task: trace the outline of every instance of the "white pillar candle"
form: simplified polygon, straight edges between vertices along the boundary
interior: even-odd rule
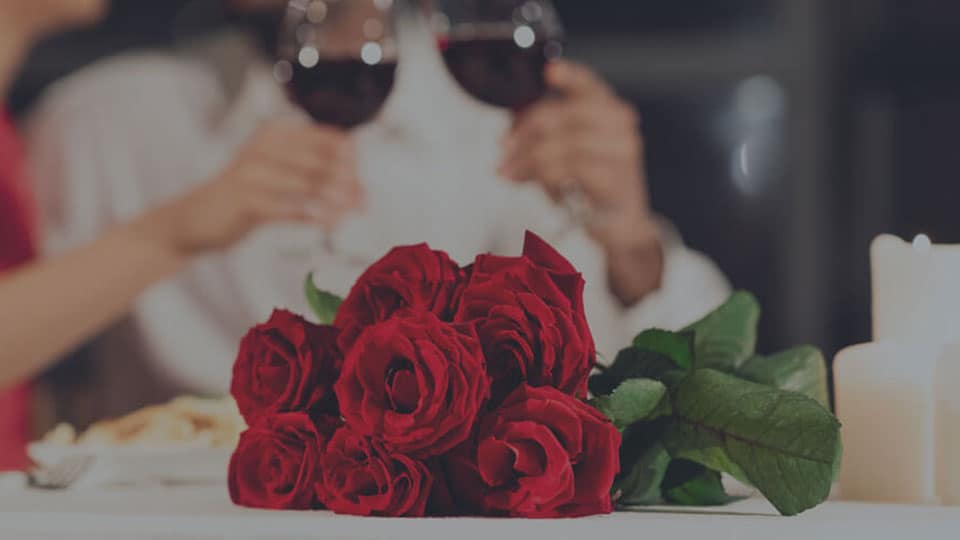
[[[960,505],[960,343],[955,343],[945,348],[937,365],[935,376],[935,400],[936,414],[935,431],[937,493],[942,503],[950,505]]]
[[[921,504],[936,503],[934,472],[934,420],[933,373],[937,362],[939,347],[917,344],[884,342],[856,346],[843,350],[837,355],[834,365],[837,414],[843,425],[842,432],[844,452],[840,475],[840,489],[843,499]]]
[[[922,340],[944,344],[960,338],[960,316],[953,316],[960,313],[960,245],[932,245],[929,238],[920,235],[911,244],[891,235],[877,237],[871,248],[873,299],[873,341],[906,340]]]

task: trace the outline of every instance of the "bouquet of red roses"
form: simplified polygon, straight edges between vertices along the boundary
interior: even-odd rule
[[[597,367],[594,342],[584,312],[584,280],[574,267],[543,240],[528,232],[521,257],[480,256],[467,268],[425,245],[396,248],[365,271],[344,300],[316,289],[309,275],[305,292],[322,326],[282,310],[244,337],[234,370],[231,391],[249,428],[242,436],[229,466],[229,491],[236,505],[273,509],[328,509],[338,513],[368,516],[438,516],[573,517],[612,512],[615,499],[624,504],[722,504],[730,501],[721,484],[721,472],[756,486],[783,514],[796,514],[826,499],[840,458],[839,424],[827,408],[826,370],[818,350],[805,347],[765,358],[754,354],[759,306],[750,294],[739,293],[713,313],[681,332],[645,331],[606,368]]]
[[[397,248],[369,268],[359,279],[344,302],[312,289],[310,298],[321,319],[336,313],[334,324],[320,327],[283,310],[244,337],[234,371],[232,392],[250,429],[244,434],[230,465],[230,493],[236,504],[281,509],[327,508],[339,513],[384,516],[414,516],[468,514],[537,517],[578,516],[612,511],[611,488],[619,468],[620,433],[608,418],[585,403],[588,377],[596,364],[594,342],[583,311],[583,278],[568,261],[535,235],[528,235],[523,256],[511,258],[482,255],[466,269],[425,245]]]

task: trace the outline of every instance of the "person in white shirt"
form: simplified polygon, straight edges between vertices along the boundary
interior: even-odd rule
[[[635,111],[587,68],[562,60],[548,66],[547,80],[559,96],[536,104],[514,119],[465,95],[448,73],[421,18],[409,17],[400,26],[400,65],[394,91],[376,121],[354,132],[333,131],[338,141],[324,157],[325,205],[311,207],[314,216],[332,229],[337,252],[323,250],[321,229],[312,224],[270,225],[235,247],[196,261],[176,278],[154,288],[135,307],[129,324],[106,338],[96,352],[103,357],[122,358],[129,376],[133,359],[145,360],[152,385],[205,394],[226,393],[239,337],[278,306],[307,313],[301,283],[311,269],[318,287],[344,295],[366,265],[396,246],[424,242],[466,264],[478,253],[518,254],[527,229],[554,243],[585,275],[588,316],[602,359],[609,359],[639,331],[648,327],[681,328],[724,301],[730,290],[725,278],[707,258],[686,248],[665,223],[653,215],[647,202],[642,147]],[[271,62],[251,35],[229,30],[182,54],[142,53],[115,58],[87,69],[55,85],[28,122],[28,148],[41,184],[39,194],[45,212],[48,252],[57,253],[93,237],[105,227],[185,191],[225,167],[240,145],[265,121],[284,117],[309,122],[290,102],[272,74]],[[572,177],[603,217],[589,226],[571,228],[570,216],[560,203]],[[123,376],[112,385],[135,387]],[[149,394],[138,390],[132,398],[143,400]]]

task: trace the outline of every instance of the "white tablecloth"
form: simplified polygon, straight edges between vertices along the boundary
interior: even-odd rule
[[[923,538],[960,539],[960,508],[919,507],[831,502],[795,518],[780,518],[764,500],[747,500],[724,508],[700,510],[673,510],[667,514],[641,510],[619,512],[609,516],[570,520],[424,519],[408,520],[341,517],[325,512],[266,512],[237,508],[231,504],[223,487],[150,488],[52,492],[0,489],[0,539],[181,539],[202,539],[239,538],[367,540],[390,538],[418,540],[471,540],[544,539],[611,540],[758,539],[767,540],[839,538],[917,540]]]

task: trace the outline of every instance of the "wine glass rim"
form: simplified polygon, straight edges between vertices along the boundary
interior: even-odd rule
[[[287,60],[296,59],[303,49],[312,47],[321,58],[331,58],[363,56],[364,49],[375,45],[377,49],[377,58],[394,63],[398,61],[399,47],[396,37],[395,1],[389,0],[389,5],[382,7],[378,0],[370,0],[370,4],[377,7],[382,13],[379,17],[372,16],[364,20],[363,35],[352,44],[356,46],[356,51],[345,50],[334,53],[330,53],[326,38],[328,33],[324,28],[326,19],[310,20],[308,7],[319,0],[290,0],[287,4],[285,14],[280,24],[281,28],[274,48],[275,56],[278,60]],[[374,21],[381,23],[368,32],[366,25]]]
[[[514,5],[509,14],[505,13],[496,15],[488,14],[470,13],[462,1],[452,5],[442,1],[432,1],[427,12],[434,33],[443,36],[461,36],[473,34],[483,35],[510,34],[523,27],[531,28],[539,39],[560,40],[565,38],[565,29],[562,21],[551,0],[517,0],[509,3]],[[458,6],[469,13],[457,12],[454,6]],[[531,13],[528,6],[537,6]]]
[[[512,35],[519,29],[526,27],[533,31],[538,38],[552,40],[559,40],[564,38],[564,31],[560,28],[547,28],[540,26],[520,23],[492,22],[461,22],[451,24],[443,29],[434,29],[437,34],[448,36],[456,36],[499,37]]]

